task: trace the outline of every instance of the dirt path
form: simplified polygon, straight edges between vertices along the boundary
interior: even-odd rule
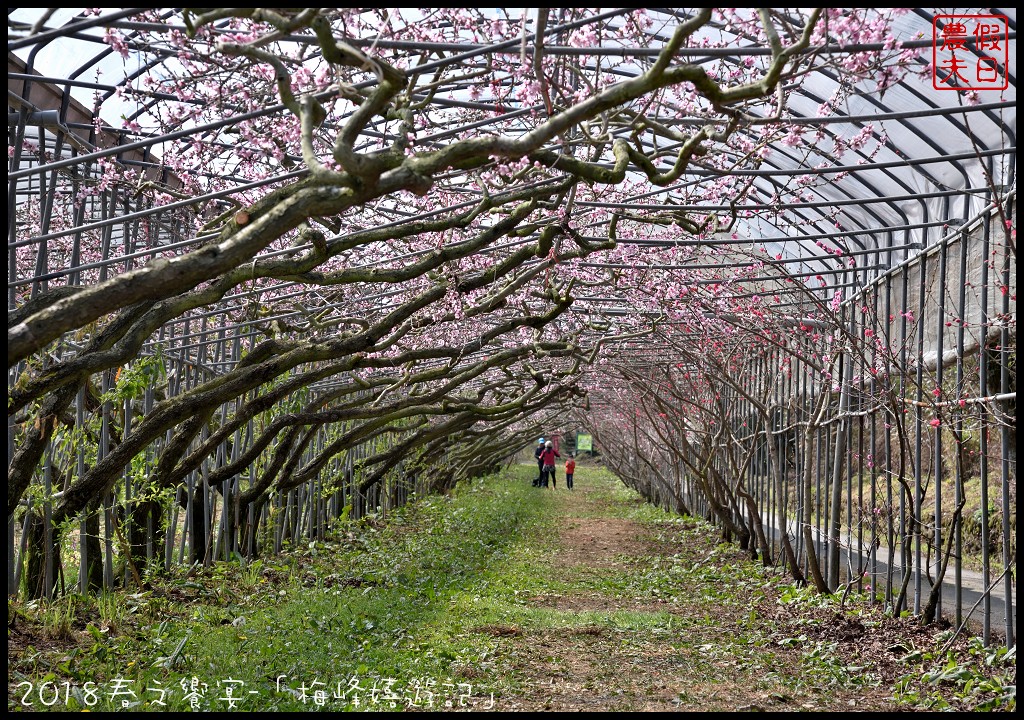
[[[637,710],[659,711],[680,709],[674,690],[659,680],[661,673],[650,669],[659,659],[630,644],[620,631],[595,623],[584,623],[561,629],[526,632],[521,637],[520,655],[525,661],[520,667],[530,679],[524,697],[509,710],[592,711]],[[579,486],[571,492],[555,490],[560,507],[568,515],[554,543],[557,548],[550,557],[550,566],[556,576],[580,575],[595,570],[626,571],[651,549],[642,541],[643,531],[638,523],[604,515],[602,504],[591,487]],[[536,605],[569,614],[664,611],[664,606],[625,598],[611,597],[604,593],[575,593],[571,594],[547,594],[533,598]]]
[[[658,538],[651,526],[613,516],[606,491],[581,484],[573,492],[558,489],[551,494],[564,516],[542,572],[565,591],[542,593],[531,599],[534,606],[551,612],[556,617],[545,626],[496,629],[509,674],[523,680],[514,698],[497,698],[495,710],[526,711],[903,711],[892,699],[891,684],[868,682],[856,688],[828,677],[828,665],[865,664],[863,652],[876,654],[874,672],[896,676],[895,656],[905,649],[885,649],[892,636],[866,637],[864,624],[834,615],[804,628],[761,587],[737,588],[732,603],[719,603],[710,584],[706,595],[698,585],[669,598],[655,596],[643,577],[669,564],[687,568],[723,551],[716,538],[688,535],[685,543],[674,542],[672,528]],[[811,644],[833,649],[836,657],[823,659],[821,668],[806,665],[806,650]],[[805,640],[788,648],[778,642],[776,629]],[[791,679],[808,675],[804,692]],[[743,642],[758,643],[749,653],[736,645]],[[745,561],[735,550],[735,561]]]
[[[665,659],[633,645],[622,632],[604,624],[571,621],[582,613],[664,612],[664,603],[653,603],[596,592],[545,593],[532,599],[534,605],[567,614],[570,627],[523,631],[507,643],[511,656],[516,657],[515,672],[527,678],[523,695],[505,707],[509,710],[588,711],[642,710],[653,711],[679,710],[678,694],[653,666]],[[553,577],[569,578],[599,571],[626,572],[650,552],[650,544],[643,541],[644,531],[637,522],[609,516],[605,504],[594,489],[582,484],[572,491],[558,490],[551,492],[565,516],[558,537],[552,540],[548,562]],[[659,654],[665,655],[665,648],[658,648]]]

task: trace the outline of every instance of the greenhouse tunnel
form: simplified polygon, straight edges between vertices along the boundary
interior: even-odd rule
[[[870,589],[891,610],[962,624],[969,615],[986,643],[1015,644],[1016,9],[855,9],[13,9],[9,10],[8,337],[8,595],[40,597],[133,585],[144,572],[265,555],[505,468],[542,437],[589,435],[607,467],[650,502],[711,521],[724,539],[822,592]],[[978,600],[968,600],[968,575],[980,578]]]

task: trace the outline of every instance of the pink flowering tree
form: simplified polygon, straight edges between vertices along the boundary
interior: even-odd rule
[[[9,411],[20,427],[18,447],[9,465],[9,513],[23,502],[49,449],[74,433],[82,414],[114,430],[114,443],[78,431],[73,442],[89,448],[81,472],[69,473],[53,510],[58,524],[93,508],[139,458],[146,458],[154,492],[174,490],[189,474],[207,468],[212,483],[244,473],[247,483],[234,489],[243,509],[318,475],[352,448],[373,445],[360,466],[364,488],[396,472],[428,473],[438,488],[499,461],[563,408],[580,405],[611,357],[665,323],[698,325],[711,317],[739,319],[706,329],[708,340],[760,322],[778,327],[770,299],[731,301],[727,290],[773,265],[768,253],[735,267],[732,251],[714,242],[733,233],[745,198],[782,206],[826,179],[797,177],[767,198],[740,169],[758,169],[779,141],[797,150],[823,140],[788,122],[787,97],[816,69],[840,78],[821,112],[835,111],[855,84],[871,81],[882,92],[908,72],[915,54],[891,43],[891,12],[817,9],[799,17],[769,10],[706,10],[680,17],[641,10],[542,10],[521,15],[444,7],[432,10],[186,9],[180,15],[155,9],[104,32],[111,51],[143,68],[116,85],[121,128],[99,122],[100,98],[94,136],[140,141],[159,163],[100,148],[79,161],[84,177],[54,173],[54,183],[72,202],[55,214],[29,202],[19,206],[17,284],[9,317]],[[633,400],[646,438],[632,450],[638,463],[668,430],[658,406]],[[850,137],[828,135],[836,153],[855,152],[867,163],[886,139],[866,127]],[[146,357],[166,357],[149,395],[117,394]],[[8,156],[38,157],[36,175],[64,161],[19,144]],[[725,337],[718,373],[736,368],[725,347],[739,347],[739,337]],[[674,189],[672,204],[652,201],[651,187]],[[209,350],[218,331],[238,342]],[[681,182],[694,167],[707,175],[706,182]],[[821,54],[815,48],[839,44],[857,49]],[[765,50],[729,57],[739,47]]]
[[[941,542],[928,536],[925,503],[938,494],[939,475],[921,472],[938,452],[944,435],[952,444],[950,473],[966,478],[979,471],[969,435],[982,428],[986,416],[970,413],[969,407],[993,402],[975,368],[961,367],[954,380],[941,371],[953,359],[918,352],[927,332],[983,361],[981,350],[1004,332],[1000,317],[991,326],[977,320],[985,291],[963,288],[958,306],[933,288],[887,312],[884,299],[898,293],[871,288],[849,304],[836,293],[826,302],[777,258],[753,252],[745,257],[756,273],[742,275],[736,251],[730,249],[732,274],[723,280],[708,262],[695,264],[682,284],[667,291],[641,280],[631,289],[650,298],[646,308],[659,307],[658,319],[644,335],[607,360],[599,376],[587,377],[588,404],[578,416],[611,455],[614,470],[645,496],[686,513],[704,511],[731,537],[768,559],[770,552],[750,487],[762,476],[769,477],[777,524],[792,513],[808,560],[799,560],[787,532],[780,536],[783,558],[795,580],[812,583],[820,592],[833,592],[838,585],[834,555],[826,569],[814,534],[816,501],[830,510],[822,538],[831,556],[855,533],[866,547],[882,546],[909,559],[914,545],[924,542],[930,555],[921,561],[941,580],[954,550],[954,532],[946,532]],[[872,477],[872,499],[863,498],[849,522],[841,517],[846,472]],[[814,456],[825,448],[830,454],[829,493],[816,499]],[[922,293],[924,268],[914,267],[890,280],[898,289]],[[965,498],[962,491],[934,522],[953,529],[961,524]],[[996,276],[1009,246],[1001,245],[972,272]],[[905,607],[910,579],[918,568],[909,561],[898,578],[895,607]],[[935,582],[922,611],[927,622],[933,619],[942,582]],[[850,569],[846,589],[864,576],[864,566]],[[947,252],[967,254],[967,234]],[[877,432],[863,423],[868,416],[880,418]],[[906,307],[929,307],[926,319]],[[989,227],[999,227],[999,213],[994,213]],[[789,311],[778,308],[783,297],[789,299]],[[897,513],[907,529],[896,532]],[[875,480],[884,492],[874,498]]]

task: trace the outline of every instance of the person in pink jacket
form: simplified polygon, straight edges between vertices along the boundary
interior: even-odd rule
[[[554,489],[556,481],[555,468],[555,458],[561,458],[560,454],[553,448],[553,442],[549,440],[545,444],[545,448],[540,457],[540,461],[542,466],[542,479],[541,483],[542,487],[548,487],[548,479],[550,478],[552,490]]]

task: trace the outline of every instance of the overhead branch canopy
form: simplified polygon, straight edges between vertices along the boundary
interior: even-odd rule
[[[47,446],[73,411],[126,399],[110,395],[142,358],[162,358],[164,373],[138,409],[62,494],[56,517],[71,518],[109,488],[132,460],[153,452],[158,481],[171,488],[213,456],[225,478],[263,458],[245,497],[251,501],[315,474],[331,457],[390,432],[398,439],[366,460],[367,484],[447,435],[489,427],[516,439],[538,417],[569,417],[605,382],[602,364],[621,363],[633,379],[643,350],[757,342],[787,349],[825,371],[845,345],[831,330],[841,305],[991,208],[1003,209],[1015,190],[1015,70],[1008,62],[994,68],[999,87],[942,86],[932,62],[934,13],[925,10],[797,9],[181,9],[45,11],[25,8],[9,11],[9,413],[22,434],[9,464],[9,513],[22,501]],[[807,350],[793,328],[833,345]],[[1015,49],[1015,10],[1001,10],[1008,19],[1006,45]],[[976,66],[985,49],[973,41],[964,47]],[[243,439],[234,436],[253,417],[262,423]],[[314,431],[327,425],[338,433],[322,443]],[[994,231],[1011,232],[1006,216]]]

